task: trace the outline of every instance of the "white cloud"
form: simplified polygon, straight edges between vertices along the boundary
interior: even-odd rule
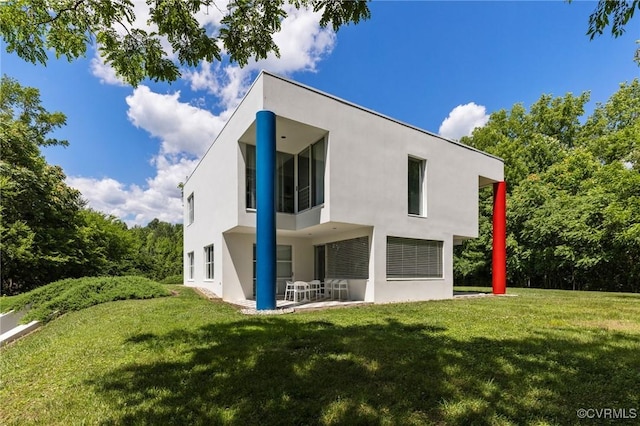
[[[219,98],[220,104],[224,109],[231,109],[235,108],[248,89],[251,83],[251,76],[261,69],[285,75],[300,71],[316,71],[316,66],[326,55],[330,54],[335,45],[336,35],[330,28],[320,28],[319,22],[321,15],[311,9],[297,9],[290,5],[286,5],[284,10],[288,13],[281,25],[281,31],[274,35],[274,42],[278,45],[280,54],[279,58],[273,53],[268,54],[268,58],[257,61],[250,59],[248,64],[242,68],[233,64],[210,63],[204,62],[196,69],[192,70],[186,69],[182,71],[183,78],[189,82],[192,90],[206,90]]]
[[[155,218],[165,221],[174,223],[182,221],[182,203],[180,190],[178,184],[185,181],[186,176],[193,170],[197,161],[183,158],[175,161],[166,156],[159,156],[154,159],[157,170],[156,176],[147,180],[147,184],[145,188],[135,185],[125,185],[111,178],[100,179],[81,177],[69,177],[67,181],[69,185],[81,191],[84,198],[88,200],[89,206],[96,210],[119,217],[130,225],[145,225]]]
[[[129,107],[127,114],[131,122],[137,127],[145,129],[153,136],[161,139],[161,154],[177,154],[184,153],[194,156],[201,156],[206,150],[224,125],[225,120],[218,116],[214,116],[211,112],[179,101],[180,91],[173,94],[160,94],[152,92],[147,86],[141,85],[135,89],[131,95],[126,97],[126,101]]]
[[[486,112],[486,108],[481,105],[476,105],[473,101],[464,105],[458,105],[451,111],[446,119],[442,123],[439,129],[439,134],[444,137],[458,140],[464,136],[470,136],[474,128],[483,126],[489,121],[489,116]]]
[[[107,84],[114,85],[125,86],[126,84],[121,78],[117,76],[115,70],[109,65],[104,63],[103,59],[100,56],[97,50],[95,52],[95,56],[91,59],[90,66],[92,74],[98,78],[102,84]]]
[[[285,8],[288,15],[282,23],[282,30],[274,35],[274,41],[279,48],[280,58],[271,52],[266,59],[251,63],[249,67],[253,69],[266,69],[276,73],[287,74],[297,71],[315,71],[317,63],[326,55],[332,52],[335,43],[336,35],[330,28],[321,28],[318,23],[322,15],[310,9],[296,9],[290,5]]]
[[[68,177],[68,183],[82,192],[90,207],[121,218],[131,225],[145,225],[154,218],[170,222],[182,222],[182,201],[178,183],[184,182],[208,147],[224,125],[224,120],[208,111],[179,101],[180,93],[168,94],[153,93],[147,86],[140,86],[125,100],[129,106],[128,117],[135,126],[142,128],[161,141],[159,153],[151,160],[156,170],[155,177],[147,179],[144,188],[137,185],[127,185],[110,178],[99,179],[82,177]]]
[[[144,225],[154,218],[171,222],[182,222],[182,204],[178,183],[183,182],[220,131],[250,86],[252,80],[258,70],[264,69],[281,74],[290,74],[297,71],[315,71],[319,61],[331,52],[335,44],[335,34],[329,29],[321,29],[318,23],[321,16],[308,9],[299,10],[287,5],[288,17],[282,22],[282,31],[273,37],[280,49],[280,59],[272,54],[265,60],[251,61],[244,69],[227,62],[211,64],[204,62],[197,68],[182,70],[184,80],[188,81],[194,91],[205,90],[216,98],[220,113],[216,115],[200,107],[205,102],[200,98],[191,104],[180,101],[180,92],[169,94],[157,94],[144,84],[138,87],[125,99],[129,107],[127,114],[132,124],[145,130],[160,141],[159,153],[151,160],[156,169],[156,176],[147,179],[144,187],[122,183],[110,178],[68,177],[69,185],[79,189],[92,208],[120,217],[130,225]],[[105,83],[119,84],[112,69],[96,57],[92,62],[92,72]],[[212,30],[219,26],[223,13],[212,5],[206,14],[204,7],[197,16],[198,21]],[[149,18],[143,2],[135,1],[137,23]],[[226,3],[216,2],[221,10],[226,9]]]

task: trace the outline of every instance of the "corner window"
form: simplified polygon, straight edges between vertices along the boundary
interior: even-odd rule
[[[276,152],[276,208],[278,212],[289,213],[294,213],[295,183],[295,166],[294,155],[280,152]],[[246,209],[256,209],[257,204],[256,199],[256,147],[253,145],[246,145],[246,165],[245,169],[246,183]]]
[[[192,193],[187,199],[187,204],[188,214],[187,223],[188,225],[194,222],[194,194]]]
[[[294,213],[294,200],[295,196],[294,169],[294,155],[280,152],[277,152],[276,159],[276,208],[278,212],[289,213]]]
[[[412,215],[426,216],[425,212],[424,191],[426,161],[412,157],[408,157],[408,213]]]
[[[297,211],[299,212],[324,203],[324,183],[325,149],[324,138],[302,150],[298,155],[298,205]]]
[[[324,203],[324,182],[325,160],[325,141],[324,138],[311,146],[312,156],[312,166],[311,170],[312,174],[312,193],[313,207]]]
[[[296,155],[280,152],[276,152],[276,207],[278,213],[296,213],[324,203],[325,138],[311,145],[306,147]],[[246,208],[256,210],[256,147],[252,145],[245,145]]]
[[[193,280],[194,278],[194,252],[189,252],[188,254],[187,252],[187,257],[188,267],[187,276],[189,280]]]
[[[387,279],[399,278],[401,279],[422,278],[443,278],[443,241],[413,239],[387,236]]]
[[[204,248],[204,254],[205,264],[204,262],[205,270],[205,279],[210,280],[214,278],[214,245],[209,245]]]

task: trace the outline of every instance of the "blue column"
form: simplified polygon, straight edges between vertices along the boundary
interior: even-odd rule
[[[275,203],[276,169],[276,134],[275,113],[263,110],[256,113],[256,172],[257,232],[256,255],[256,305],[258,310],[271,310],[276,308],[276,207]]]

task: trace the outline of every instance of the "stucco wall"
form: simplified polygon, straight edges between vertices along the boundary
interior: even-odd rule
[[[224,261],[224,273],[223,278],[225,285],[222,295],[225,300],[240,300],[253,297],[253,245],[256,241],[255,235],[231,232],[224,235],[225,246]],[[313,246],[309,240],[304,238],[278,237],[276,242],[280,245],[292,245],[292,252],[293,280],[309,281],[313,279],[313,257],[314,251]]]

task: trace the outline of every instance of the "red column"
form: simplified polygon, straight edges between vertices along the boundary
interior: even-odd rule
[[[493,230],[492,263],[492,282],[493,294],[506,294],[506,181],[493,183]]]

